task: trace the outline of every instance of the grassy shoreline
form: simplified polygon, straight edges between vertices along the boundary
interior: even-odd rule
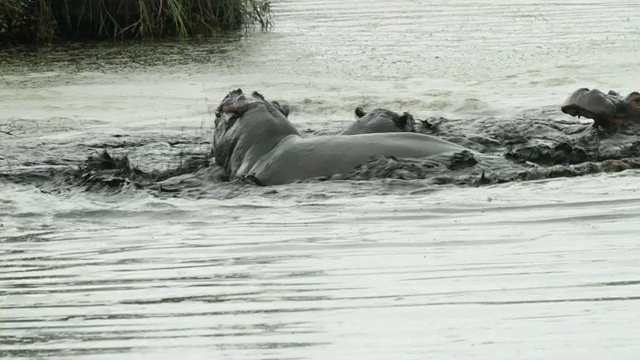
[[[16,44],[45,43],[62,41],[142,39],[173,37],[185,38],[197,35],[213,35],[220,32],[247,29],[256,24],[264,30],[272,26],[270,0],[0,0],[0,44]]]

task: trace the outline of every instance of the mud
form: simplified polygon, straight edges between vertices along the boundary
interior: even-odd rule
[[[431,159],[411,159],[379,158],[358,166],[352,173],[305,181],[350,180],[355,181],[387,179],[412,180],[431,185],[481,186],[499,183],[561,177],[572,177],[603,172],[613,172],[639,168],[640,144],[636,135],[640,129],[632,124],[606,130],[594,127],[590,121],[558,120],[555,116],[559,110],[555,108],[546,108],[536,112],[530,110],[512,118],[486,117],[467,119],[428,118],[418,121],[417,132],[433,135],[464,146],[479,153],[475,155],[467,151],[449,156],[442,156]],[[216,184],[221,185],[229,180],[222,169],[216,166],[207,132],[204,137],[183,135],[160,138],[156,136],[113,134],[110,138],[76,143],[49,143],[48,157],[35,162],[33,158],[0,169],[0,180],[18,184],[33,184],[50,192],[80,189],[87,191],[118,191],[124,188],[145,189],[164,194],[180,194],[191,189]],[[330,129],[307,129],[304,136],[320,136],[338,131]],[[233,183],[262,185],[248,177]],[[20,129],[20,124],[13,123],[5,129]],[[0,136],[11,137],[14,133],[5,133]],[[142,166],[135,162],[144,159]],[[82,153],[87,154],[81,162]]]
[[[594,127],[592,121],[562,121],[553,118],[558,109],[545,109],[543,113],[549,113],[548,117],[532,116],[526,113],[514,118],[487,118],[468,120],[460,120],[441,118],[423,120],[419,132],[434,135],[483,153],[494,154],[502,154],[509,160],[520,163],[529,162],[546,166],[575,164],[640,157],[640,142],[637,137],[640,127],[633,123],[606,130]]]

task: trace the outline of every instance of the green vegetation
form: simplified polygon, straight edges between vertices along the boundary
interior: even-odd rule
[[[0,0],[0,43],[36,43],[60,40],[95,40],[173,37],[187,37],[195,35],[209,35],[222,31],[236,30],[249,27],[257,23],[264,29],[271,27],[271,12],[269,0]]]

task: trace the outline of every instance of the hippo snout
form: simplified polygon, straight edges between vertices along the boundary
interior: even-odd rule
[[[615,116],[617,112],[617,99],[618,95],[606,94],[597,89],[580,88],[570,95],[561,106],[561,111],[569,115],[589,118],[594,120],[596,124],[604,126],[608,125]]]

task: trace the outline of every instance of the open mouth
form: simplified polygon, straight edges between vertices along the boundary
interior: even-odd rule
[[[239,105],[229,105],[222,107],[222,112],[225,113],[237,114],[240,110],[241,109]]]
[[[251,108],[253,103],[247,101],[247,99],[244,94],[230,94],[224,99],[222,105],[221,103],[216,112],[218,117],[224,114],[231,116],[242,116],[245,112]],[[230,96],[235,95],[237,96]]]
[[[567,98],[561,107],[561,111],[569,115],[576,117],[583,117],[592,119],[599,125],[607,125],[615,122],[618,112],[618,105],[621,101],[620,96],[614,93],[605,94],[597,89],[591,90],[587,88],[582,88],[577,90]]]

